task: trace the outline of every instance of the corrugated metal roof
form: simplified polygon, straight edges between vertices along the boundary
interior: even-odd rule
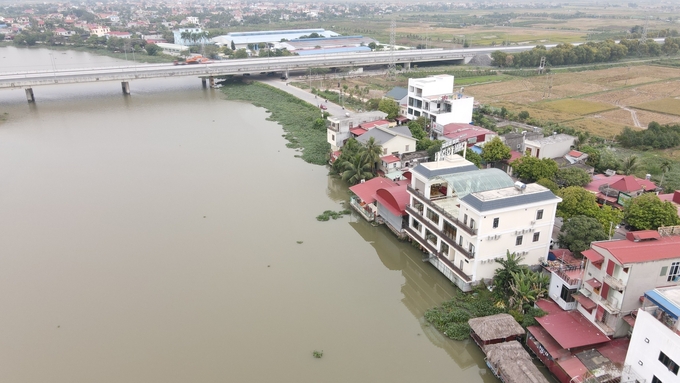
[[[646,298],[650,300],[665,312],[671,316],[675,319],[678,319],[680,316],[680,307],[665,297],[662,292],[655,289],[656,290],[649,291],[644,294]]]
[[[437,176],[441,176],[459,173],[471,171],[479,169],[473,164],[457,167],[438,169],[431,170],[419,163],[412,171],[418,173],[429,179],[433,178]]]
[[[462,198],[461,200],[479,212],[489,211],[526,204],[549,201],[557,198],[550,190],[534,193],[522,194],[488,201],[484,201],[475,196],[475,194],[469,194]]]

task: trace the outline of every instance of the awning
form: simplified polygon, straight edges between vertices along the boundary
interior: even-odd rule
[[[596,251],[592,249],[589,249],[582,252],[582,255],[586,257],[591,263],[595,264],[602,263],[604,259],[604,257]]]
[[[579,294],[572,294],[572,297],[586,310],[590,311],[597,307],[597,305],[594,301],[583,295]]]
[[[622,320],[629,324],[632,327],[630,328],[634,327],[636,319],[636,318],[631,315],[627,315],[623,317]]]
[[[588,280],[585,282],[591,286],[596,289],[601,287],[602,285],[602,283],[597,280],[598,279],[593,278]]]

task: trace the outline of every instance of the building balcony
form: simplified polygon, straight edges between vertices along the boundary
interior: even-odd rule
[[[466,225],[457,218],[453,216],[439,206],[431,202],[431,200],[425,197],[423,193],[411,187],[411,185],[407,185],[407,190],[411,195],[416,196],[419,200],[421,202],[432,208],[433,210],[442,215],[453,224],[460,230],[464,231],[472,236],[476,236],[478,231]]]
[[[613,277],[605,274],[604,277],[604,282],[613,288],[619,291],[623,291],[625,288],[625,286],[622,280]]]
[[[454,274],[463,280],[468,283],[472,281],[472,277],[463,272],[460,268],[456,267],[446,256],[437,251],[428,241],[424,239],[416,232],[412,228],[408,227],[404,229],[410,237],[415,240],[429,252],[431,256],[435,256],[450,269],[452,270]]]
[[[460,245],[453,239],[444,234],[438,227],[433,224],[428,220],[420,213],[412,208],[410,205],[406,205],[406,212],[410,215],[414,217],[431,231],[436,234],[439,238],[447,244],[452,247],[459,252],[464,256],[469,259],[473,259],[475,254],[465,249]]]
[[[350,205],[361,215],[368,221],[370,222],[374,220],[375,218],[375,214],[367,209],[359,203],[359,202],[355,197],[351,197],[353,198],[350,198]]]

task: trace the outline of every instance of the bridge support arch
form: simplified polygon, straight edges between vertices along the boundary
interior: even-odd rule
[[[125,81],[127,82],[121,82],[122,90],[123,94],[126,95],[131,95],[129,82]]]
[[[35,103],[35,99],[34,94],[32,88],[26,88],[25,91],[28,103]]]

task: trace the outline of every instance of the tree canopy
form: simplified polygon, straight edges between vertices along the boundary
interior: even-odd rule
[[[534,182],[537,180],[542,178],[553,179],[558,170],[558,165],[554,160],[547,158],[539,159],[535,157],[528,156],[524,156],[512,162],[511,165],[516,176],[526,182]]]
[[[628,201],[624,208],[624,220],[630,225],[637,229],[651,229],[655,230],[662,226],[671,226],[680,224],[680,220],[678,216],[678,210],[671,202],[665,201],[661,201],[654,193],[645,193]]]
[[[584,170],[580,168],[574,167],[559,169],[556,174],[555,179],[555,183],[563,187],[576,186],[584,186],[588,184],[591,180],[590,175]]]
[[[481,156],[483,160],[489,163],[510,159],[511,155],[511,151],[509,147],[504,144],[500,138],[496,135],[491,141],[486,143],[483,148]]]
[[[608,239],[608,236],[603,227],[597,219],[581,215],[570,217],[563,225],[558,236],[558,241],[562,247],[567,248],[578,257],[582,256],[581,252],[590,248],[591,242]]]
[[[390,99],[384,98],[379,103],[378,110],[387,113],[387,119],[392,120],[398,116],[399,112],[399,106],[396,101]]]
[[[617,209],[607,205],[600,208],[597,203],[595,195],[581,187],[575,186],[571,186],[558,190],[557,194],[562,198],[562,202],[558,203],[556,215],[566,220],[572,217],[581,215],[596,219],[603,227],[608,227],[611,221],[616,225],[622,221],[623,217],[623,213]]]
[[[644,130],[634,130],[626,126],[616,138],[617,141],[621,146],[629,148],[639,148],[643,149],[647,148],[662,149],[672,148],[680,145],[680,124],[673,124],[661,125],[653,121],[648,124],[648,128]]]

